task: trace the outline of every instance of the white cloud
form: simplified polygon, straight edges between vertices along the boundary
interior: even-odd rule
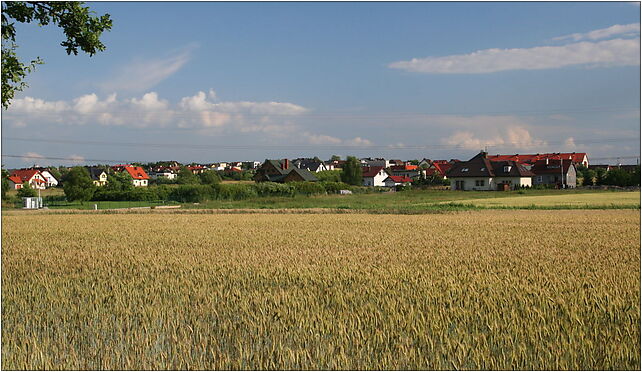
[[[76,164],[84,163],[85,161],[85,157],[75,154],[73,154],[69,156],[70,162]]]
[[[515,125],[506,125],[508,126],[479,128],[467,130],[459,130],[450,136],[443,139],[442,143],[449,145],[472,150],[481,150],[489,147],[499,149],[510,149],[517,150],[522,149],[532,151],[535,149],[543,149],[547,147],[547,142],[533,137],[528,129],[524,127]]]
[[[630,37],[640,35],[640,23],[632,23],[634,24],[618,25],[614,25],[606,28],[595,30],[585,33],[576,33],[553,38],[553,40],[571,40],[575,41],[586,40],[596,40],[607,39],[615,36],[622,37]]]
[[[33,152],[28,152],[23,154],[21,159],[25,162],[41,161],[44,157],[43,155]]]
[[[414,58],[409,61],[402,61],[391,63],[388,67],[413,72],[443,74],[471,74],[488,73],[511,70],[530,70],[549,69],[581,65],[589,67],[632,66],[640,64],[640,38],[634,39],[618,39],[595,42],[582,42],[559,46],[542,46],[530,48],[498,49],[486,49],[467,54],[438,57]]]
[[[573,137],[570,137],[565,140],[564,145],[565,149],[569,150],[573,150],[577,148],[577,146]]]
[[[344,141],[345,145],[352,146],[372,146],[373,144],[370,140],[359,137],[356,137],[350,140]]]
[[[131,62],[122,68],[113,76],[103,83],[99,84],[99,87],[106,91],[142,92],[148,90],[167,78],[174,74],[190,61],[192,52],[195,47],[193,44],[180,50],[169,56],[146,59],[139,59]]]
[[[114,93],[102,99],[95,93],[87,94],[73,99],[69,102],[61,101],[53,102],[27,97],[15,100],[5,114],[8,123],[14,126],[39,126],[51,123],[83,125],[98,124],[141,128],[148,127],[171,127],[194,130],[200,135],[247,133],[261,133],[263,138],[278,139],[315,145],[335,145],[368,146],[372,144],[369,140],[358,137],[346,140],[327,135],[314,133],[292,121],[309,111],[306,107],[287,102],[214,101],[218,96],[211,88],[208,93],[200,91],[191,96],[183,97],[174,104],[162,98],[155,92],[148,92],[139,97],[120,99]]]

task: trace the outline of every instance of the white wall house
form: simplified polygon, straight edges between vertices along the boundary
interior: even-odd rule
[[[448,172],[448,177],[451,183],[451,190],[485,190],[489,191],[504,190],[509,190],[518,187],[530,187],[532,184],[533,173],[514,161],[492,161],[487,158],[487,153],[481,152],[468,161],[464,162],[455,163]]]
[[[375,186],[384,187],[386,178],[388,178],[388,174],[383,167],[365,167],[362,172],[363,178],[363,186]]]

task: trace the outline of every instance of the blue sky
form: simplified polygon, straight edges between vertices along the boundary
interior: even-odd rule
[[[99,14],[112,14],[113,29],[102,37],[108,49],[94,56],[68,56],[59,44],[63,34],[52,26],[20,25],[18,31],[19,54],[26,59],[40,56],[46,62],[27,78],[30,87],[20,93],[2,118],[2,153],[25,157],[2,159],[7,167],[68,162],[39,157],[74,158],[79,164],[92,159],[134,161],[174,160],[206,162],[308,156],[327,158],[332,154],[400,158],[469,158],[486,146],[491,153],[520,153],[554,151],[584,151],[596,159],[640,154],[640,3],[159,3],[86,3]]]

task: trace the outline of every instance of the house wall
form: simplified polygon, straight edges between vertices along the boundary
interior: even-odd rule
[[[377,186],[382,187],[386,186],[384,182],[385,180],[388,176],[383,170],[373,177],[363,177],[363,185],[366,186]]]
[[[46,187],[46,181],[44,177],[40,174],[36,174],[28,181],[30,185],[33,189],[45,189]],[[45,183],[35,182],[35,180],[38,180],[45,181]]]
[[[133,178],[132,182],[135,187],[144,187],[148,185],[148,180],[142,179],[144,180],[134,179]]]
[[[462,181],[464,182],[462,190],[480,190],[485,191],[492,190],[496,190],[496,186],[494,181],[492,177],[458,177],[454,178],[450,178],[451,184],[451,190],[461,190],[458,188],[456,188],[457,181]],[[484,186],[477,186],[475,181],[479,181],[484,179]]]
[[[40,172],[47,182],[46,186],[49,187],[54,187],[58,185],[58,182],[54,176],[49,172],[45,170]]]
[[[508,182],[511,185],[518,185],[524,187],[528,187],[532,186],[532,178],[530,177],[496,177],[495,180],[495,185]]]

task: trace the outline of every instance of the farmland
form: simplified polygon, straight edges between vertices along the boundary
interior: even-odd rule
[[[4,369],[640,369],[640,240],[639,210],[546,211],[484,210],[454,213],[419,215],[325,214],[262,215],[176,214],[172,213],[53,215],[14,212],[3,215],[2,244],[2,365]]]

